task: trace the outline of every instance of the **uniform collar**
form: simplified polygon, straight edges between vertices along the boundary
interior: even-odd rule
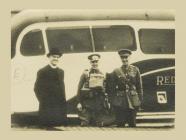
[[[130,69],[130,65],[125,66],[127,65],[123,65],[120,67],[124,70],[129,70]]]
[[[90,70],[91,72],[95,72],[95,73],[99,72],[99,69],[95,69],[91,68]]]

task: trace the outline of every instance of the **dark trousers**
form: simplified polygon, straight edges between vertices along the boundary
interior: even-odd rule
[[[116,123],[118,127],[126,126],[125,125],[127,122],[129,126],[130,127],[136,127],[136,115],[137,113],[135,109],[125,109],[121,107],[114,107],[114,111],[116,119]]]
[[[79,119],[81,120],[81,124],[84,125],[98,125],[98,123],[99,123],[102,116],[103,111],[101,110],[93,110],[88,108],[84,108],[80,113],[79,111]]]
[[[113,124],[115,120],[115,116],[109,112],[107,112],[109,111],[105,109],[97,111],[88,109],[84,109],[80,112],[79,113],[79,119],[81,120],[81,124],[82,126],[86,126],[90,125],[102,127],[104,126],[108,126]]]
[[[104,108],[104,95],[103,97],[102,93],[96,93],[93,92],[90,94],[91,96],[92,97],[84,98],[82,102],[83,110],[78,113],[79,117],[81,121],[81,124],[85,126],[87,125],[94,124],[92,125],[98,124],[99,124],[99,123],[101,119],[105,109]]]

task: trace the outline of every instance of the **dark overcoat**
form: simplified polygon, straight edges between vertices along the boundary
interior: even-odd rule
[[[136,66],[131,65],[130,64],[126,70],[122,65],[121,70],[122,70],[125,77],[119,76],[118,77],[117,70],[121,68],[119,68],[115,69],[112,73],[108,74],[107,73],[106,87],[106,91],[109,95],[109,96],[111,103],[115,96],[117,96],[117,91],[123,91],[124,95],[122,96],[121,97],[123,101],[123,102],[120,107],[122,107],[124,109],[134,109],[133,103],[132,103],[131,99],[127,93],[126,95],[126,86],[124,85],[128,84],[130,86],[130,85],[135,86],[135,89],[138,95],[141,102],[142,102],[143,95],[142,82],[139,70]],[[129,86],[129,90],[131,90],[131,89]],[[125,80],[128,79],[128,81]]]
[[[40,121],[47,124],[54,124],[62,122],[66,120],[66,100],[65,91],[64,76],[64,72],[62,69],[58,68],[53,68],[49,65],[46,66],[38,71],[36,80],[34,88],[35,94],[39,102],[39,115],[41,120]]]

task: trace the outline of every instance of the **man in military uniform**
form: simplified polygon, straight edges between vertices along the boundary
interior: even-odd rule
[[[132,53],[130,50],[126,49],[122,49],[118,51],[119,55],[123,64],[120,68],[116,68],[109,76],[107,86],[107,91],[112,104],[116,119],[116,123],[118,127],[124,127],[127,122],[130,128],[131,127],[135,127],[136,125],[136,115],[138,108],[139,108],[142,101],[142,97],[143,93],[142,88],[142,81],[140,75],[139,69],[138,68],[134,66],[129,64],[129,59]]]
[[[91,67],[90,69],[86,69],[81,76],[80,79],[78,87],[77,97],[78,101],[77,107],[79,111],[79,117],[81,121],[81,126],[86,126],[91,124],[100,125],[101,125],[99,119],[101,114],[103,113],[104,107],[103,102],[104,104],[104,74],[100,71],[98,67],[98,63],[100,58],[100,55],[98,54],[93,54],[87,57],[90,61]]]
[[[39,116],[41,125],[48,125],[46,126],[65,124],[66,122],[66,98],[65,94],[64,75],[64,71],[57,66],[59,61],[59,59],[62,55],[62,53],[56,48],[52,48],[54,49],[51,49],[47,56],[49,60],[49,64],[44,67],[37,72],[37,77],[34,88],[35,94],[39,102]]]

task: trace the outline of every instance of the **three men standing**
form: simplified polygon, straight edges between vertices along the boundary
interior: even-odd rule
[[[38,71],[37,76],[37,77],[34,88],[35,93],[37,98],[39,102],[39,113],[40,123],[43,125],[51,126],[52,125],[58,125],[66,123],[66,98],[65,94],[64,75],[64,71],[57,66],[59,61],[59,59],[62,55],[62,53],[56,48],[54,48],[50,50],[50,51],[47,55],[47,56],[49,60],[49,64]]]
[[[127,122],[131,128],[136,126],[136,115],[137,111],[141,105],[143,92],[142,87],[142,81],[140,75],[139,69],[134,66],[129,64],[129,59],[132,52],[127,49],[123,49],[118,51],[120,57],[123,64],[120,68],[116,68],[106,79],[106,88],[105,85],[105,78],[103,73],[99,70],[98,65],[99,60],[101,56],[98,54],[93,54],[87,57],[90,61],[91,67],[90,69],[86,69],[81,76],[78,87],[77,98],[78,102],[77,107],[79,111],[79,117],[81,121],[81,125],[84,126],[90,125],[92,123],[101,126],[103,116],[102,116],[105,110],[104,104],[105,96],[105,92],[107,92],[112,106],[113,108],[117,126],[120,127],[124,127]],[[46,54],[49,59],[49,65],[46,66],[38,71],[34,89],[37,98],[39,102],[39,114],[41,123],[47,125],[57,125],[63,124],[66,120],[67,116],[66,111],[66,102],[64,80],[64,71],[57,66],[59,59],[62,55],[57,49],[51,49],[50,53]]]

